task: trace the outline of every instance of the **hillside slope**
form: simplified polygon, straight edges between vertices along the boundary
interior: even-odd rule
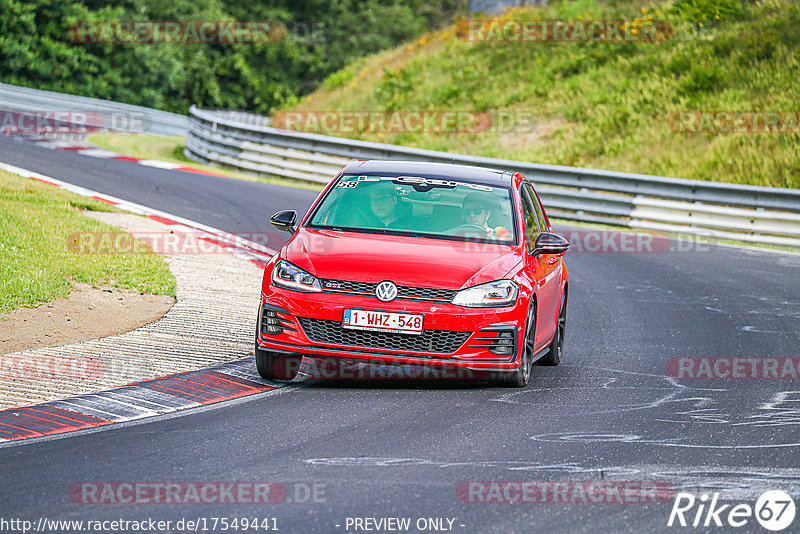
[[[391,112],[438,111],[486,112],[497,121],[499,115],[517,125],[476,132],[439,133],[375,128],[335,128],[327,132],[310,126],[302,129],[349,137],[488,156],[688,178],[800,188],[800,126],[792,121],[800,110],[800,6],[793,1],[683,0],[658,4],[602,3],[595,0],[558,1],[541,8],[518,8],[499,16],[500,21],[563,20],[626,20],[638,25],[652,21],[667,21],[675,31],[670,38],[656,42],[558,42],[491,40],[470,40],[463,30],[469,21],[426,36],[403,47],[359,60],[329,77],[320,89],[307,97],[291,110],[346,110]],[[697,120],[701,110],[716,112],[703,134],[681,131],[681,117]],[[754,129],[763,131],[764,112],[779,112],[780,120],[771,132],[751,131],[751,120],[760,120]],[[727,133],[724,111],[749,112],[736,125],[741,133]]]

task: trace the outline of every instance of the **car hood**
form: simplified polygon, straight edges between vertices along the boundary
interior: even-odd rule
[[[282,257],[319,278],[376,283],[385,280],[390,280],[399,285],[453,289],[460,289],[502,278],[522,260],[520,247],[480,243],[469,243],[438,239],[310,229],[301,228],[282,250]]]

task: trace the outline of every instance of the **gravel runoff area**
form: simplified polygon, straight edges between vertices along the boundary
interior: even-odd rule
[[[164,317],[129,332],[78,343],[20,351],[0,356],[0,409],[14,408],[76,395],[91,393],[144,380],[196,369],[246,356],[252,352],[262,270],[247,260],[204,242],[201,247],[187,246],[184,250],[201,250],[205,253],[181,254],[167,254],[168,265],[177,282],[177,301]],[[118,227],[128,232],[171,232],[168,226],[139,215],[92,212],[90,216]]]

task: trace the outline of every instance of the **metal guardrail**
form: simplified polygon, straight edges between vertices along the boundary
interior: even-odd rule
[[[795,247],[800,247],[800,190],[711,182],[561,166],[556,166],[435,151],[271,128],[262,116],[260,122],[249,114],[203,110],[192,106],[190,110],[190,127],[184,152],[187,157],[201,162],[221,164],[252,172],[279,176],[325,185],[345,164],[356,159],[383,159],[440,162],[513,170],[524,174],[537,184],[537,189],[551,216],[572,220],[712,237]]]
[[[186,135],[189,125],[189,120],[187,116],[144,107],[104,100],[35,89],[0,83],[0,109],[12,111],[43,112],[53,111],[62,112],[90,112],[99,114],[108,119],[122,115],[135,119],[135,124],[132,120],[133,128],[125,128],[125,121],[120,119],[118,129],[125,131],[132,131],[162,135]]]

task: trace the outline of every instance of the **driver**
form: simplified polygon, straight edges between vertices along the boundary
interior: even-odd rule
[[[478,226],[485,230],[488,234],[494,230],[488,226],[488,220],[491,215],[490,206],[485,202],[484,195],[477,193],[471,193],[466,195],[462,203],[462,217],[466,224]]]
[[[491,204],[484,194],[473,192],[465,196],[462,205],[462,217],[466,225],[477,226],[484,230],[490,237],[502,239],[507,239],[511,236],[506,228],[502,227],[493,228],[489,226],[488,221],[491,215]]]
[[[378,218],[383,225],[387,227],[399,218],[396,212],[397,204],[397,196],[394,188],[391,182],[378,182],[369,189],[369,201],[370,209],[373,215]]]
[[[414,225],[412,220],[399,204],[397,188],[391,181],[382,181],[369,184],[366,199],[368,203],[369,211],[364,214],[366,217],[365,226],[377,229],[413,229]]]

